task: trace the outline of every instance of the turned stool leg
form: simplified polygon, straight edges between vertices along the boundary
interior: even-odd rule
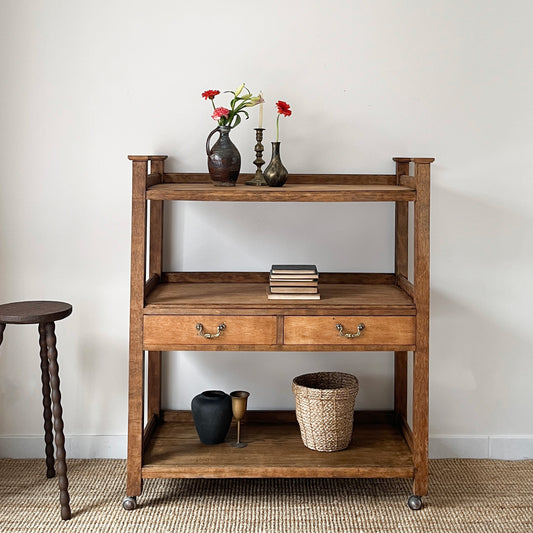
[[[64,445],[65,440],[63,430],[61,399],[60,389],[59,370],[57,359],[57,355],[55,329],[55,324],[53,322],[45,324],[46,340],[48,351],[50,381],[54,423],[56,451],[57,455],[57,471],[60,494],[61,512],[61,516],[63,520],[67,520],[71,518],[71,512],[69,504],[70,499],[68,491],[68,486],[66,456]]]
[[[52,424],[51,397],[50,385],[49,368],[47,349],[45,325],[39,323],[39,337],[41,364],[41,377],[42,383],[44,428],[45,432],[45,446],[47,473],[47,478],[53,478],[55,475]]]

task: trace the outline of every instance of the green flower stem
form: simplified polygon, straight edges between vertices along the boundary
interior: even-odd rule
[[[278,114],[276,122],[276,131],[277,135],[276,136],[276,142],[279,142],[279,124],[280,114]]]
[[[221,117],[218,123],[220,126],[225,125],[232,128],[238,125],[241,121],[240,113],[243,113],[248,120],[250,114],[243,108],[247,107],[251,107],[250,102],[254,102],[254,98],[260,98],[258,97],[254,97],[248,88],[243,84],[235,91],[225,91],[225,93],[230,93],[234,95],[230,103],[230,110],[227,118]],[[214,111],[216,108],[214,102],[214,98],[211,99]],[[243,90],[247,93],[242,96],[240,96]],[[255,106],[255,103],[251,104]]]

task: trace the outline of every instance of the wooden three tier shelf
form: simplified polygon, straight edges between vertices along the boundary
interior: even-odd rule
[[[430,168],[433,158],[395,158],[395,174],[365,175],[291,175],[283,188],[245,186],[252,175],[241,175],[235,187],[214,187],[206,174],[165,173],[165,156],[130,156],[133,166],[128,447],[126,509],[134,509],[145,478],[359,478],[413,478],[413,494],[407,502],[412,509],[419,509],[428,486],[429,238]],[[356,411],[353,439],[348,449],[332,453],[312,451],[302,444],[294,411],[249,411],[244,422],[248,447],[239,449],[223,444],[209,447],[200,443],[189,411],[170,411],[161,409],[161,351],[194,350],[262,351],[268,357],[268,351],[394,351],[394,409],[389,411]],[[267,300],[268,272],[162,272],[163,208],[166,201],[299,202],[351,202],[387,202],[395,202],[395,270],[390,273],[320,273],[320,300]],[[408,238],[409,202],[414,205],[414,273],[411,282],[408,278]],[[353,339],[339,336],[337,322],[350,332],[364,322],[363,334]],[[196,325],[201,323],[205,331],[214,333],[222,322],[226,325],[221,335],[211,339],[200,336]],[[411,373],[412,401],[408,414],[408,368]],[[408,352],[413,352],[413,364],[408,366]]]

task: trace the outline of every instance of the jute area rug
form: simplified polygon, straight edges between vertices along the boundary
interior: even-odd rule
[[[411,483],[403,480],[316,479],[230,480],[147,480],[135,511],[124,511],[121,504],[125,491],[126,466],[123,460],[68,460],[72,520],[62,523],[59,513],[59,497],[56,479],[46,479],[44,460],[9,460],[0,460],[0,532],[169,532],[216,533],[303,532],[309,533],[344,532],[356,533],[389,532],[460,533],[464,532],[533,533],[533,461],[508,462],[481,460],[431,460],[430,465],[430,494],[424,499],[425,507],[414,513],[406,505]]]

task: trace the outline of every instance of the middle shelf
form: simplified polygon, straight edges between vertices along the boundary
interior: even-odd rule
[[[394,276],[390,274],[320,273],[320,300],[268,300],[266,295],[268,286],[268,274],[259,272],[218,272],[196,273],[175,272],[164,274],[161,281],[150,285],[146,299],[144,314],[155,314],[183,312],[192,313],[196,310],[218,312],[230,309],[238,315],[239,309],[247,314],[271,314],[275,309],[275,314],[311,314],[352,313],[375,315],[415,315],[415,306],[411,297],[402,289],[394,284]]]
[[[370,283],[352,283],[364,279],[365,275],[347,274],[323,274],[320,285],[321,300],[268,300],[267,295],[268,284],[263,273],[172,273],[163,275],[163,281],[150,284],[143,313],[143,344],[145,350],[160,351],[184,350],[325,351],[411,351],[415,343],[416,309],[412,299],[404,290],[390,282],[382,283],[377,282],[392,279],[386,274],[367,275]],[[349,334],[360,327],[364,330],[361,335]]]

